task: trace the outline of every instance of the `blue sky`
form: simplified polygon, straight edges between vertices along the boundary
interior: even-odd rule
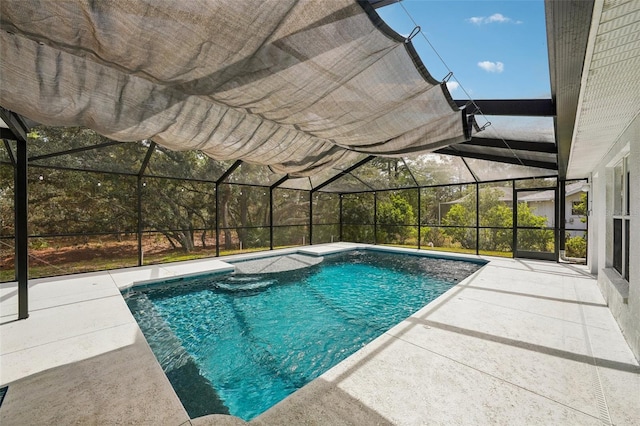
[[[544,0],[518,0],[504,1],[476,0],[403,0],[401,5],[396,4],[377,9],[378,14],[398,33],[408,35],[415,26],[404,9],[406,9],[460,83],[473,99],[550,98],[550,91],[544,8]],[[436,80],[442,80],[449,72],[420,33],[411,40],[427,68]],[[453,84],[449,86],[454,99],[468,99],[467,95]]]

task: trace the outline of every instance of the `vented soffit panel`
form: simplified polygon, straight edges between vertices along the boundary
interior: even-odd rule
[[[428,151],[470,139],[465,111],[457,108],[444,84],[431,78],[411,44],[384,24],[368,1],[342,0],[323,1],[311,0],[224,0],[192,2],[130,0],[125,2],[3,0],[0,4],[0,76],[0,105],[44,125],[87,127],[118,141],[152,140],[172,150],[200,150],[217,160],[237,160],[272,166],[273,170],[293,177],[310,175],[334,164],[369,155],[397,156]]]
[[[586,178],[602,161],[629,125],[640,113],[638,101],[640,97],[640,1],[636,0],[619,1],[605,0],[596,2],[593,13],[591,32],[587,48],[583,75],[567,172],[567,179]]]

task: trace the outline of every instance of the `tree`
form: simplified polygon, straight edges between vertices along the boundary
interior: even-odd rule
[[[313,244],[337,241],[339,239],[340,219],[340,194],[316,192],[313,197]]]
[[[392,194],[389,201],[379,202],[377,208],[377,219],[381,241],[389,242],[394,241],[398,241],[403,245],[409,237],[415,234],[415,228],[407,225],[415,225],[416,221],[412,206],[407,199],[398,194]]]
[[[513,213],[508,203],[500,198],[505,193],[498,187],[484,187],[480,191],[479,215],[481,228],[479,246],[482,250],[501,251],[512,251]],[[460,198],[460,202],[453,205],[443,219],[443,224],[455,228],[445,228],[444,232],[454,242],[458,242],[464,248],[475,248],[475,229],[467,228],[475,225],[475,194],[471,192]],[[518,248],[522,250],[543,251],[548,251],[553,239],[553,231],[545,229],[518,229]],[[518,226],[526,228],[545,228],[547,224],[547,217],[535,215],[527,203],[519,203],[518,208]]]
[[[493,206],[481,216],[481,226],[490,227],[482,230],[481,237],[481,246],[484,250],[499,251],[512,251],[512,230],[513,214],[512,209],[502,202]]]
[[[29,135],[29,157],[33,159],[30,164],[29,193],[31,234],[112,233],[117,239],[124,233],[137,233],[137,176],[152,144],[148,141],[120,143],[112,141],[88,129],[39,127]],[[144,172],[142,194],[142,213],[144,230],[161,232],[174,248],[179,246],[188,252],[195,247],[196,232],[200,232],[200,239],[204,247],[206,231],[215,226],[215,195],[213,183],[192,180],[211,178],[222,173],[225,166],[196,151],[176,152],[156,147]],[[102,171],[127,173],[129,175],[106,173]],[[169,179],[163,177],[174,177],[183,179]],[[55,167],[39,168],[38,165]]]
[[[467,207],[462,204],[453,205],[442,221],[443,225],[451,227],[449,228],[445,228],[444,233],[451,238],[453,242],[459,242],[463,248],[471,249],[475,247],[475,230],[469,228],[475,222],[475,218],[472,212]]]
[[[476,196],[475,187],[468,187],[459,199],[459,202],[453,205],[441,220],[443,225],[448,227],[442,231],[455,243],[459,243],[464,248],[468,249],[475,248],[476,243],[475,232],[475,228],[469,228],[475,226],[476,222],[475,212],[476,208]]]
[[[534,214],[527,203],[519,203],[518,208],[517,223],[519,227],[538,228],[540,229],[518,229],[518,249],[522,250],[537,251],[552,251],[550,245],[553,241],[553,230],[544,229],[547,225],[547,218],[543,216],[538,216]]]
[[[583,192],[582,194],[581,192],[580,202],[575,204],[572,208],[573,210],[573,214],[581,216],[580,220],[582,223],[586,223],[587,209],[587,193]]]
[[[512,237],[513,213],[512,208],[500,197],[505,194],[499,187],[486,187],[481,189],[480,196],[480,226],[485,228],[481,230],[479,247],[484,250],[497,251],[512,251]]]
[[[196,245],[196,232],[199,232],[202,245],[206,247],[205,233],[215,227],[215,192],[213,183],[160,178],[145,178],[142,197],[143,221],[146,230],[161,232],[167,239],[173,248],[179,247],[188,252],[193,250]]]
[[[128,176],[99,172],[113,170],[130,171],[136,160],[132,158],[130,147],[135,151],[135,144],[116,144],[97,149],[87,149],[88,147],[114,143],[90,130],[79,128],[58,128],[40,127],[30,133],[27,147],[30,159],[29,176],[29,221],[31,235],[54,234],[71,234],[112,233],[117,239],[124,233],[136,232],[135,195],[135,179]],[[94,172],[80,171],[86,168]],[[49,166],[66,168],[50,168]]]
[[[14,170],[12,166],[7,164],[0,164],[0,236],[14,236],[14,187],[13,174]],[[0,149],[4,149],[1,146]]]
[[[378,189],[412,187],[417,186],[409,169],[403,160],[398,158],[389,158],[377,157],[358,169],[354,173],[361,180],[371,187]]]
[[[309,206],[309,193],[304,191],[285,189],[281,188],[274,191],[274,225],[278,226],[274,231],[274,244],[281,246],[299,244],[308,242]]]
[[[374,225],[373,207],[374,199],[373,194],[369,193],[363,194],[351,194],[343,196],[343,239],[346,241],[363,242],[372,243],[374,239]]]

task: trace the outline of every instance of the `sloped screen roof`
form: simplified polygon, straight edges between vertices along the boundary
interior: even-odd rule
[[[154,0],[101,1],[79,0],[43,1],[3,0],[0,4],[1,70],[0,105],[48,126],[87,126],[110,138],[121,141],[152,140],[172,150],[200,150],[218,160],[241,159],[251,163],[270,165],[274,171],[295,176],[310,175],[357,153],[389,156],[428,151],[470,139],[465,115],[451,99],[445,85],[432,79],[410,43],[386,26],[368,3],[351,0],[309,1],[217,0],[196,1]]]

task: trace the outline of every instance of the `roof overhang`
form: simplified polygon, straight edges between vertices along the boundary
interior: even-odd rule
[[[545,6],[551,89],[552,99],[556,106],[555,132],[558,149],[558,173],[560,178],[566,177],[580,88],[581,78],[593,7],[593,0],[569,0],[565,1],[545,0]]]
[[[581,11],[584,16],[580,19],[584,29],[581,33],[580,42],[585,43],[583,31],[589,31],[585,46],[578,46],[584,53],[584,62],[580,71],[575,70],[575,77],[580,76],[579,90],[574,89],[573,97],[578,96],[566,174],[567,178],[574,179],[588,177],[591,172],[596,169],[631,123],[640,113],[640,35],[640,1],[628,1],[599,0],[593,4],[592,13]],[[579,13],[573,9],[570,19],[573,24],[577,18],[574,13]],[[583,2],[578,2],[583,8],[592,10]],[[565,156],[566,147],[561,145]],[[558,142],[567,142],[564,138]],[[566,128],[567,137],[570,132]],[[587,16],[591,19],[586,23]]]

